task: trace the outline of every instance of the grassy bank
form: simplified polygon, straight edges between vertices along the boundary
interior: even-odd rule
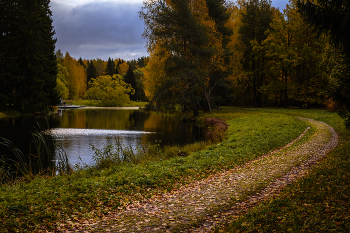
[[[350,232],[350,203],[349,199],[350,187],[349,173],[350,169],[350,133],[344,127],[343,121],[337,114],[319,110],[278,110],[264,109],[260,111],[302,116],[324,122],[335,128],[340,135],[341,139],[339,145],[316,166],[311,171],[307,176],[289,186],[282,194],[272,200],[267,201],[256,207],[244,216],[224,226],[217,228],[217,232]]]
[[[89,100],[73,100],[72,103],[73,105],[88,106],[98,106],[95,101]],[[146,105],[148,103],[146,102],[139,102],[131,101],[131,103],[126,107],[142,107]]]
[[[0,120],[1,118],[10,117],[17,117],[21,115],[18,111],[6,109],[0,109]]]
[[[229,125],[225,140],[221,143],[212,145],[198,152],[186,153],[172,153],[172,157],[164,154],[168,153],[154,147],[154,157],[142,162],[134,164],[120,164],[105,168],[89,168],[78,170],[71,175],[52,177],[37,177],[29,182],[17,182],[13,184],[8,184],[0,186],[0,220],[3,224],[2,228],[10,232],[21,231],[38,231],[45,229],[51,230],[73,224],[83,218],[88,219],[97,219],[111,211],[121,209],[126,205],[134,201],[141,201],[169,190],[175,189],[181,185],[206,177],[215,172],[231,168],[251,160],[274,149],[282,146],[296,138],[307,127],[307,123],[298,120],[294,117],[282,114],[257,111],[230,109],[225,109],[215,112],[209,117],[218,117],[226,120]],[[203,149],[201,145],[196,149]]]

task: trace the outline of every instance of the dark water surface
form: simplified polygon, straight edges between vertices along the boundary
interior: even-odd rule
[[[139,144],[155,143],[155,141],[161,141],[161,145],[184,145],[193,142],[202,140],[202,129],[194,124],[188,123],[155,113],[138,110],[95,109],[82,108],[73,110],[59,110],[57,114],[46,117],[25,116],[11,119],[0,119],[0,136],[8,139],[21,150],[26,154],[29,148],[30,132],[36,127],[40,126],[41,130],[45,131],[47,128],[47,122],[51,129],[53,140],[57,142],[66,151],[70,163],[73,164],[80,162],[79,156],[84,163],[91,164],[93,152],[89,143],[100,149],[105,145],[115,143],[117,139],[126,146],[130,146],[134,147]],[[0,146],[0,155],[6,154],[10,154],[4,146]]]

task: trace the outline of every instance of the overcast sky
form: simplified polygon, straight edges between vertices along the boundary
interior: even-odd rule
[[[138,15],[144,0],[51,0],[51,9],[53,13],[53,23],[57,38],[56,49],[60,49],[64,54],[67,50],[71,56],[76,58],[91,59],[99,58],[106,60],[110,57],[114,59],[119,58],[126,60],[136,59],[143,56],[147,56],[147,52],[145,46],[146,42],[141,36],[144,30],[144,25]],[[272,5],[283,9],[289,0],[272,0]]]

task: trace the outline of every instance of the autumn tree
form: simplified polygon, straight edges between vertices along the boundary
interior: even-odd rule
[[[96,68],[96,74],[97,76],[101,76],[104,75],[105,69],[106,71],[107,62],[106,62],[99,58],[92,60],[95,68]]]
[[[89,84],[89,88],[86,93],[85,98],[96,101],[100,106],[124,106],[131,103],[130,102],[129,94],[134,94],[134,90],[131,85],[124,82],[122,76],[114,74],[112,78],[110,75],[100,76],[96,79],[92,79]]]
[[[168,110],[175,109],[178,104],[193,111],[194,116],[198,115],[199,103],[203,97],[206,99],[209,110],[211,110],[210,101],[210,93],[212,89],[210,82],[210,70],[216,62],[216,69],[224,70],[223,59],[224,50],[222,46],[223,35],[218,29],[214,19],[210,17],[207,2],[203,0],[199,1],[192,1],[186,0],[176,1],[170,0],[164,1],[163,0],[144,2],[144,6],[139,16],[145,21],[146,29],[143,35],[148,41],[148,50],[156,57],[166,57],[166,61],[159,65],[164,68],[164,72],[159,71],[162,76],[157,79],[162,79],[162,84],[155,89],[156,94],[151,103],[156,102],[158,107]],[[151,64],[153,59],[151,56],[149,64]],[[145,73],[152,75],[153,71]]]
[[[252,49],[259,50],[265,50],[266,56],[270,59],[265,66],[270,68],[268,73],[271,79],[260,88],[260,92],[265,93],[270,100],[274,100],[275,105],[286,107],[291,104],[301,107],[316,106],[321,106],[326,96],[327,79],[326,75],[327,59],[323,59],[327,43],[327,39],[323,37],[317,37],[315,32],[313,32],[309,24],[305,23],[302,17],[297,11],[294,1],[291,0],[286,6],[282,13],[276,12],[272,25],[272,29],[268,31],[268,36],[263,42],[261,46],[257,45]]]
[[[318,32],[329,33],[331,43],[336,47],[335,51],[338,50],[338,52],[333,53],[335,62],[334,67],[332,70],[332,87],[333,93],[332,93],[334,100],[338,102],[339,106],[338,110],[341,116],[345,119],[345,123],[348,129],[350,129],[350,74],[350,23],[349,19],[350,15],[350,2],[347,0],[334,0],[330,1],[326,0],[311,1],[307,0],[305,1],[298,1],[297,5],[300,12],[310,24],[312,24]]]
[[[126,73],[129,68],[129,64],[128,66],[127,62],[123,61],[122,60],[120,64],[119,62],[118,71],[120,75],[121,73],[121,75]]]
[[[66,68],[60,64],[58,64],[58,69],[57,80],[56,91],[58,92],[61,99],[68,99],[69,95],[69,91],[67,87],[69,74]]]
[[[59,95],[55,89],[57,80],[57,68],[56,57],[54,52],[56,40],[53,38],[54,34],[54,30],[52,24],[52,13],[50,9],[48,0],[35,0],[31,1],[19,0],[2,0],[0,10],[0,80],[1,84],[0,91],[0,105],[11,107],[25,113],[30,113],[47,111],[51,107],[58,104],[59,100]]]
[[[267,37],[266,31],[271,29],[271,25],[273,18],[273,11],[270,0],[252,0],[244,3],[242,7],[246,8],[241,13],[241,22],[239,30],[239,39],[244,47],[243,56],[241,62],[245,72],[245,76],[249,81],[249,85],[251,88],[251,92],[253,99],[254,107],[262,107],[262,98],[259,89],[263,86],[266,75],[264,68],[264,64],[267,62],[266,51],[262,50],[257,50],[253,51],[253,46],[260,46]]]
[[[70,56],[68,52],[66,52],[63,63],[65,67],[66,67],[69,74],[68,83],[67,88],[68,86],[69,92],[69,98],[80,98],[84,96],[86,91],[86,73],[84,67],[78,63],[75,59]]]

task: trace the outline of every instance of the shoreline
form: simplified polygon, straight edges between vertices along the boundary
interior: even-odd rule
[[[139,110],[142,108],[138,107],[100,107],[90,106],[86,106],[81,108],[88,109],[108,109],[123,110]]]

